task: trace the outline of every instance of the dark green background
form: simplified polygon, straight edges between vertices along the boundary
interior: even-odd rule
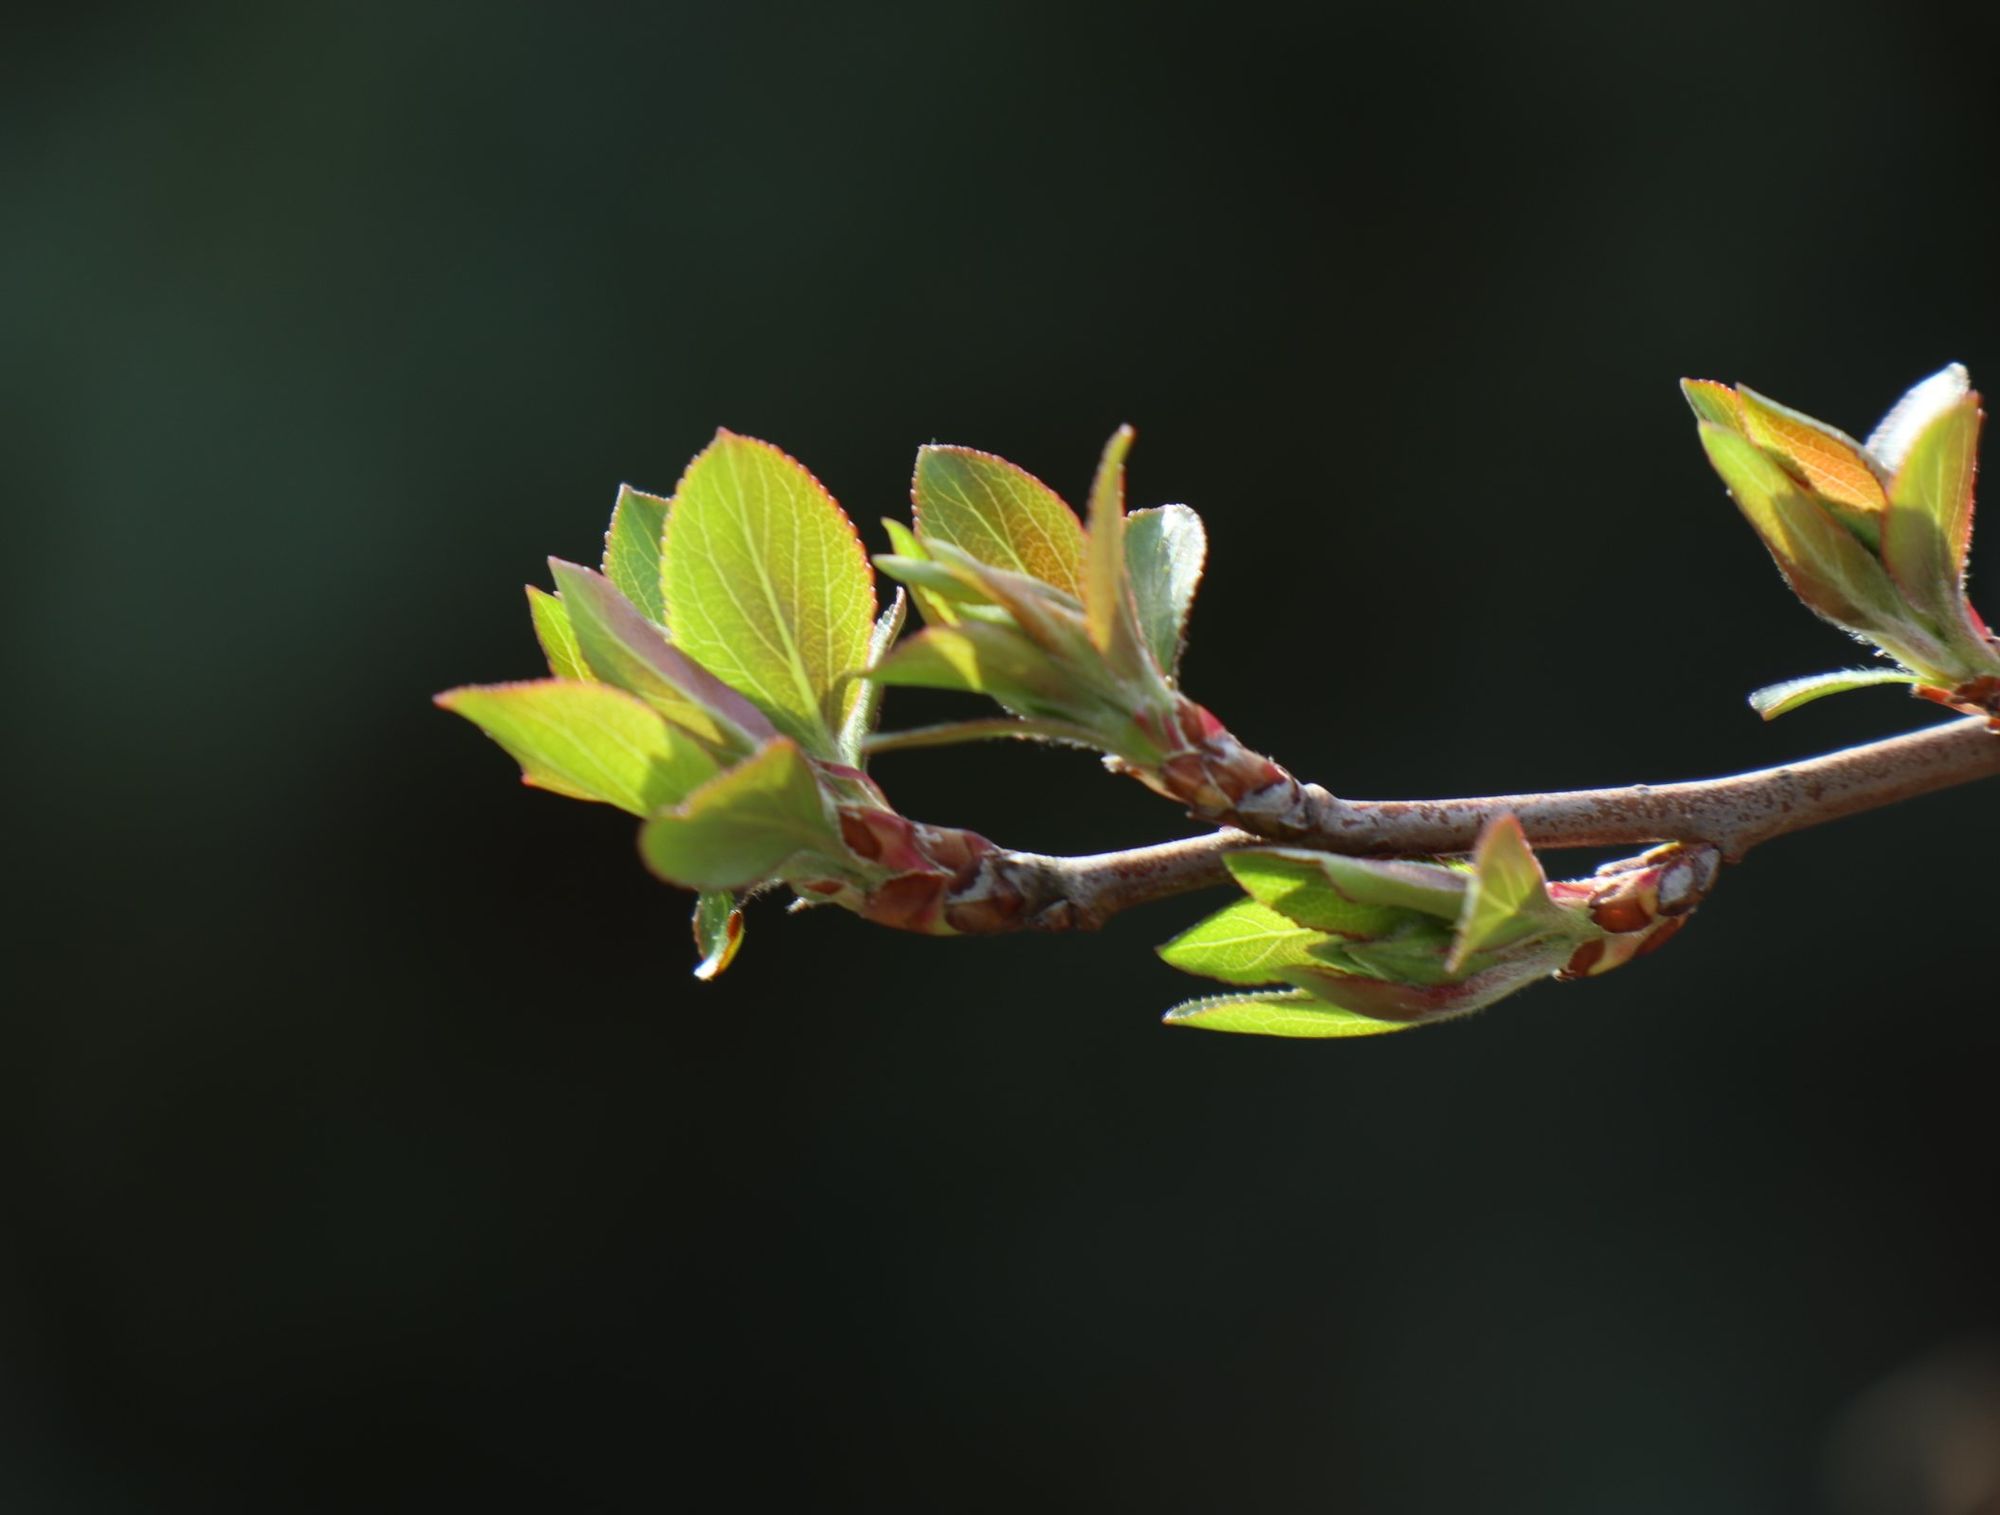
[[[1787,758],[1930,718],[1884,693],[1759,726],[1742,694],[1858,654],[1792,602],[1700,460],[1676,376],[1740,378],[1855,430],[1945,360],[2000,374],[1993,8],[1879,4],[1326,8],[1298,21],[1255,6],[571,7],[468,4],[76,7],[9,34],[0,179],[14,907],[0,1076],[9,1195],[0,1258],[0,1503],[28,1512],[439,1509],[452,1498],[559,1510],[796,1507],[1703,1514],[1815,1511],[1827,1428],[1855,1392],[1918,1352],[2000,1325],[1992,795],[1971,790],[1785,841],[1737,873],[1672,951],[1598,984],[1538,990],[1468,1024],[1361,1045],[1290,1045],[1161,1030],[1155,1015],[1191,987],[1149,952],[1201,908],[1161,905],[1095,938],[937,943],[762,906],[724,982],[692,983],[685,900],[642,872],[627,818],[521,790],[500,755],[428,694],[537,668],[520,590],[549,552],[588,559],[621,479],[664,492],[717,423],[777,441],[814,467],[880,546],[919,441],[984,445],[1078,493],[1111,426],[1136,422],[1135,499],[1196,505],[1214,542],[1186,678],[1245,738],[1347,794],[1386,797],[1690,777]],[[1006,748],[885,759],[882,780],[906,809],[1035,848],[1083,851],[1180,833],[1176,814],[1077,755]]]

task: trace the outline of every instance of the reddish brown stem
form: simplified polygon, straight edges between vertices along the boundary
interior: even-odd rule
[[[1060,857],[992,849],[952,897],[980,903],[959,928],[980,931],[1093,929],[1126,908],[1227,881],[1223,858],[1229,850],[1278,841],[1360,856],[1424,856],[1468,851],[1488,821],[1506,812],[1518,816],[1530,841],[1545,849],[1645,845],[1668,841],[1712,843],[1731,862],[1772,838],[1958,785],[2000,775],[2000,736],[1984,717],[1975,717],[1793,763],[1710,780],[1606,789],[1419,801],[1352,801],[1286,779],[1286,803],[1275,814],[1261,810],[1252,792],[1228,814],[1240,824],[1204,836],[1091,857]]]

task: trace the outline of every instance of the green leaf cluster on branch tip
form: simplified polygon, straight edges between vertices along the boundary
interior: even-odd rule
[[[1755,692],[1750,702],[1767,720],[1823,696],[1874,684],[1903,683],[1929,698],[1969,713],[2000,716],[2000,646],[1966,596],[1965,581],[1971,538],[1980,407],[1964,369],[1954,364],[1911,388],[1863,443],[1744,387],[1699,380],[1683,381],[1709,459],[1799,598],[1817,614],[1876,647],[1900,666],[1897,670],[1853,670],[1798,679]]]
[[[920,449],[912,487],[914,530],[885,521],[895,552],[876,557],[877,567],[908,586],[928,629],[897,647],[872,670],[878,682],[982,693],[1050,739],[1091,746],[1137,769],[1154,770],[1179,748],[1177,677],[1187,618],[1203,567],[1206,536],[1196,513],[1179,504],[1126,515],[1123,472],[1134,432],[1127,426],[1114,435],[1104,452],[1091,489],[1088,530],[1066,502],[1038,479],[1003,459],[967,448],[935,446]],[[982,721],[965,727],[967,740],[995,733]]]
[[[1594,878],[1550,885],[1514,817],[1505,815],[1486,828],[1469,863],[1363,859],[1298,848],[1244,849],[1225,860],[1245,895],[1158,949],[1169,965],[1238,986],[1278,986],[1191,1000],[1166,1013],[1167,1024],[1232,1032],[1307,1038],[1369,1036],[1469,1014],[1546,977],[1595,976],[1655,948],[1672,935],[1710,889],[1718,866],[1714,849],[1669,846],[1609,867]]]
[[[931,629],[896,648],[907,600],[903,592],[878,616],[871,566],[846,515],[812,475],[776,447],[724,431],[692,461],[671,500],[623,488],[613,512],[600,571],[551,559],[555,593],[529,588],[530,612],[552,679],[449,691],[438,702],[478,724],[521,764],[526,783],[571,797],[614,804],[641,817],[640,855],[661,878],[701,892],[694,923],[702,978],[722,972],[742,939],[738,897],[774,882],[905,930],[998,929],[1026,904],[982,868],[995,849],[971,833],[917,824],[899,815],[864,771],[885,685],[920,682],[996,695],[1014,715],[1008,733],[1085,745],[1129,765],[1158,764],[1185,745],[1189,710],[1172,685],[1205,546],[1199,520],[1183,506],[1125,515],[1122,494],[1129,428],[1114,437],[1093,485],[1090,533],[1054,493],[1014,466],[970,449],[928,448],[919,458],[916,533],[892,524],[890,566],[903,569]],[[969,721],[961,729],[909,734],[912,743],[949,740],[993,724]]]

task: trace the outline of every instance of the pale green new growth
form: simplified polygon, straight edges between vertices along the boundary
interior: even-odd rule
[[[744,929],[743,917],[734,895],[726,891],[704,891],[698,895],[692,923],[694,937],[700,960],[693,973],[696,978],[705,981],[715,979],[730,965],[741,946]]]
[[[567,611],[559,599],[533,585],[526,588],[535,633],[553,676],[564,679],[587,681],[593,677],[584,661]]]
[[[837,824],[813,773],[797,745],[783,737],[774,739],[757,755],[709,781],[672,809],[654,813],[641,832],[640,850],[647,863],[662,878],[687,888],[715,891],[747,888],[783,871],[800,852],[839,856],[843,850]]]
[[[1828,695],[1876,685],[1912,685],[1921,682],[1915,675],[1900,670],[1845,670],[1789,680],[1754,691],[1747,699],[1754,710],[1767,721]]]
[[[851,524],[812,474],[777,448],[724,431],[693,461],[676,490],[665,528],[662,571],[665,613],[676,645],[758,706],[814,757],[840,757],[840,736],[863,689],[851,675],[867,666],[876,607],[872,573]]]
[[[913,484],[915,530],[919,537],[957,547],[977,560],[1037,578],[1080,599],[1082,591],[1083,532],[1075,514],[1059,496],[1031,474],[995,456],[967,448],[930,446],[920,449]]]
[[[1414,1022],[1380,1020],[1335,1006],[1303,991],[1268,991],[1256,994],[1224,995],[1189,1001],[1165,1013],[1164,1024],[1215,1031],[1299,1039],[1349,1038],[1378,1035],[1408,1029]]]
[[[1188,617],[1203,571],[1206,549],[1205,531],[1198,515],[1187,506],[1175,504],[1130,512],[1124,522],[1125,547],[1134,604],[1144,639],[1158,668],[1172,680],[1177,677]]]
[[[666,623],[661,576],[661,545],[670,501],[622,485],[607,532],[601,571],[622,594],[648,618],[663,627]]]
[[[1164,961],[1181,970],[1239,984],[1255,985],[1276,982],[1281,969],[1311,962],[1310,950],[1331,940],[1326,933],[1299,925],[1295,920],[1255,900],[1245,899],[1229,906],[1187,930],[1157,950]]]
[[[674,804],[717,773],[716,764],[695,740],[668,724],[637,698],[603,684],[551,680],[502,685],[466,687],[438,696],[437,702],[478,725],[522,765],[526,783],[570,797],[608,803],[642,817]]]

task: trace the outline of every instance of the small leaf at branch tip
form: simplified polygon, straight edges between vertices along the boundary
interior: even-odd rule
[[[1891,502],[1882,544],[1882,558],[1909,603],[1950,641],[1976,657],[1984,650],[1984,639],[1965,613],[1963,581],[1970,546],[1981,415],[1978,396],[1968,391],[1937,411],[1912,440],[1891,484]]]
[[[1206,551],[1205,529],[1198,514],[1185,505],[1174,504],[1130,512],[1125,521],[1125,548],[1132,595],[1142,637],[1160,671],[1171,680],[1177,676],[1189,613],[1203,573]]]
[[[1684,396],[1699,420],[1722,426],[1731,431],[1741,431],[1740,407],[1734,390],[1728,385],[1713,380],[1683,379],[1680,385]]]
[[[582,660],[590,675],[639,697],[676,725],[702,741],[716,755],[730,761],[747,754],[777,731],[756,705],[718,679],[673,644],[662,626],[648,619],[606,576],[551,556],[548,561],[554,579],[564,592],[562,602]]]
[[[703,957],[692,973],[697,979],[706,982],[714,980],[731,965],[741,946],[744,932],[744,919],[733,894],[726,891],[705,891],[699,894],[693,915],[692,926],[697,950]]]
[[[1951,363],[1911,387],[1894,405],[1867,438],[1865,447],[1885,474],[1896,474],[1920,434],[1944,411],[1954,405],[1970,391],[1969,371],[1961,364]]]
[[[1080,597],[1085,535],[1081,523],[1065,501],[1034,475],[998,456],[965,447],[932,445],[920,448],[911,486],[915,532],[919,540],[939,542],[958,548],[980,562],[1041,580]]]
[[[567,609],[558,597],[533,586],[526,586],[532,621],[537,639],[554,677],[582,682],[592,681],[594,676],[583,659]]]
[[[1748,703],[1764,720],[1769,721],[1826,696],[1866,687],[1895,684],[1914,685],[1924,682],[1919,676],[1902,670],[1842,670],[1784,681],[1755,691],[1748,698]]]
[[[1823,501],[1872,514],[1886,509],[1887,499],[1873,459],[1866,455],[1861,445],[1839,430],[1739,385],[1737,390],[1741,431],[1760,447],[1773,456]]]
[[[1417,1022],[1381,1020],[1335,1006],[1299,989],[1251,994],[1223,995],[1193,1000],[1170,1009],[1163,1017],[1163,1024],[1230,1033],[1304,1039],[1332,1039],[1379,1035],[1404,1030]]]
[[[771,444],[721,429],[683,474],[666,520],[662,551],[663,601],[678,646],[753,703],[816,756],[832,757],[862,687],[842,676],[866,663],[876,609],[873,572],[854,526],[824,486],[798,461]]]
[[[665,625],[661,570],[662,541],[670,501],[622,484],[605,538],[605,548],[601,565],[603,573],[647,618],[658,624]]]
[[[835,858],[844,854],[837,823],[813,772],[797,744],[781,736],[766,744],[757,754],[705,783],[674,808],[653,815],[640,832],[640,851],[649,868],[669,883],[704,891],[743,889],[776,875],[787,861],[804,851]]]
[[[1473,857],[1473,873],[1446,966],[1450,973],[1460,973],[1474,954],[1502,948],[1546,930],[1561,920],[1561,910],[1548,898],[1546,878],[1516,815],[1505,813],[1488,822],[1478,840]]]
[[[878,616],[870,637],[866,666],[851,671],[846,677],[866,680],[861,697],[854,702],[840,734],[840,745],[844,759],[851,767],[865,767],[866,743],[878,724],[884,695],[884,686],[868,678],[869,671],[889,650],[900,634],[906,621],[909,597],[898,587],[889,606]]]
[[[436,704],[475,723],[521,765],[526,783],[569,797],[608,803],[640,817],[677,802],[714,778],[718,764],[699,744],[634,696],[606,684],[550,679],[454,689],[434,697]]]
[[[1325,933],[1301,926],[1287,916],[1254,899],[1241,899],[1204,919],[1155,950],[1164,962],[1182,971],[1245,985],[1279,983],[1281,969],[1311,962],[1311,949],[1328,943],[1333,939]]]

